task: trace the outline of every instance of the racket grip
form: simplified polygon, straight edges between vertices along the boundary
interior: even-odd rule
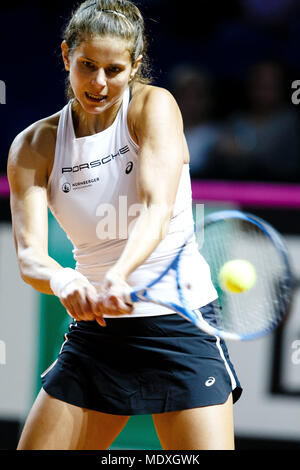
[[[132,291],[130,294],[130,298],[132,302],[137,302],[139,300],[137,296],[136,292]]]
[[[130,296],[130,298],[133,303],[143,300],[143,297],[146,291],[147,290],[144,289],[136,291],[131,291]]]

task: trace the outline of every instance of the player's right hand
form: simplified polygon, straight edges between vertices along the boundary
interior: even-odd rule
[[[66,309],[68,314],[77,321],[92,321],[96,320],[100,326],[107,326],[101,312],[99,309],[98,294],[96,289],[92,284],[85,280],[81,279],[74,279],[61,289],[59,298],[61,302]]]

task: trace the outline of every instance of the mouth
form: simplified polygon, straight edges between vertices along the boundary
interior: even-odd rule
[[[95,95],[91,93],[87,92],[85,92],[85,95],[87,99],[96,103],[100,103],[104,102],[107,98],[107,95],[103,96],[104,95]]]

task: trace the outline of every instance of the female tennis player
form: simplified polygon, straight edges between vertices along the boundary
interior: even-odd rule
[[[42,388],[29,414],[17,449],[108,449],[132,415],[151,414],[163,449],[234,449],[233,404],[241,395],[241,388],[223,341],[204,333],[175,313],[161,306],[141,302],[133,305],[128,295],[131,288],[147,283],[158,275],[178,250],[189,232],[193,232],[193,222],[188,152],[180,112],[172,95],[166,90],[149,84],[145,78],[146,42],[142,14],[132,2],[124,0],[88,0],[77,8],[66,27],[62,45],[62,56],[69,79],[69,99],[64,108],[56,114],[36,122],[17,136],[11,146],[8,165],[13,225],[18,260],[22,279],[39,292],[57,296],[73,319],[56,361],[42,375]],[[185,280],[197,277],[200,284],[193,294],[195,309],[199,308],[203,316],[215,314],[217,294],[211,282],[209,267],[192,243],[186,254]],[[76,269],[64,268],[47,254],[47,206],[73,243]],[[160,295],[173,295],[174,288],[168,276],[156,289]]]

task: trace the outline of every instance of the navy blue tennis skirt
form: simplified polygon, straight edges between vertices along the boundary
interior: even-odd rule
[[[134,415],[162,413],[224,403],[232,392],[234,403],[239,399],[242,389],[230,359],[224,341],[203,332],[177,314],[159,316],[124,318],[106,318],[107,327],[101,327],[95,322],[76,322],[71,324],[57,359],[41,376],[44,389],[49,395],[68,403],[87,409],[118,415]],[[214,315],[214,308],[220,308],[215,301],[200,309],[204,317]]]

